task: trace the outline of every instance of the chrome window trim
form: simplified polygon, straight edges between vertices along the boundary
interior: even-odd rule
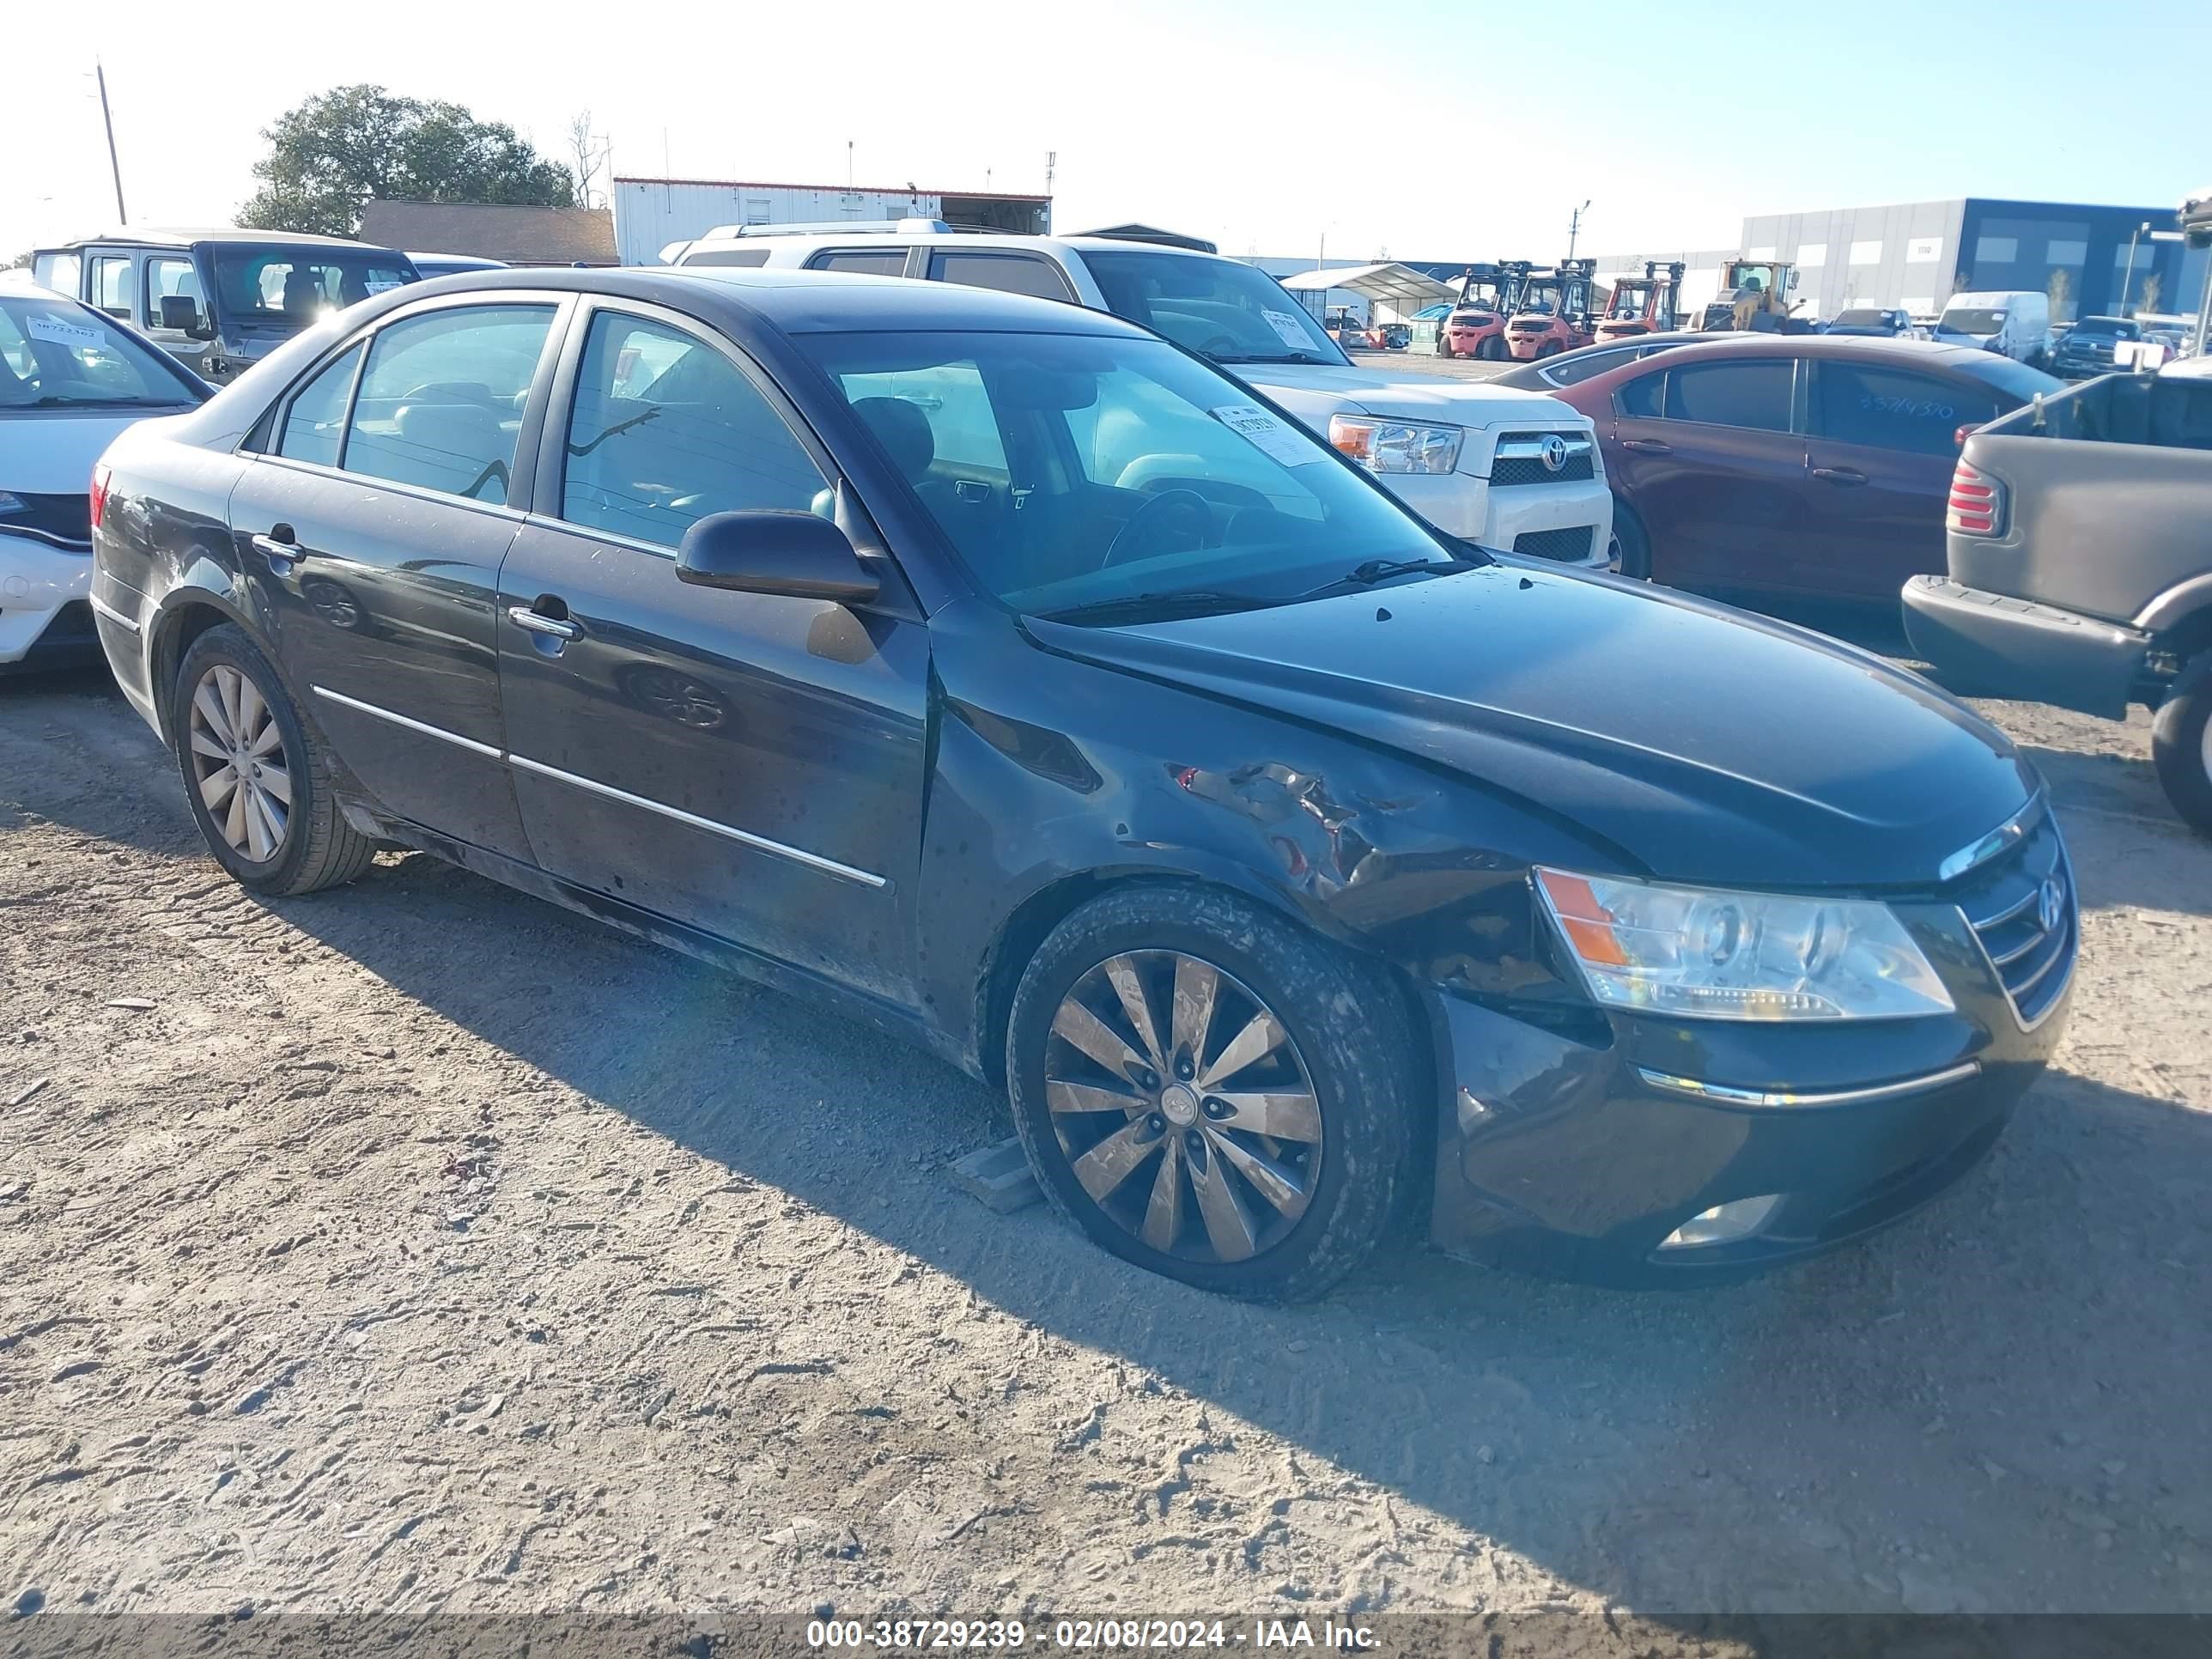
[[[1969,1060],[1936,1072],[1887,1084],[1842,1090],[1808,1091],[1767,1091],[1733,1087],[1638,1067],[1638,1076],[1650,1087],[1720,1106],[1766,1108],[1817,1108],[1855,1104],[1903,1097],[1970,1080],[1981,1073],[1979,1061]]]
[[[689,811],[483,743],[317,684],[311,687],[317,696],[425,736],[453,744],[473,753],[644,810],[793,861],[831,876],[878,890],[889,890],[889,878]]]

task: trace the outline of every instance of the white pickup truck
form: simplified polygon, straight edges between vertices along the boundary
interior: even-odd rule
[[[1591,421],[1551,395],[1425,374],[1376,373],[1352,364],[1311,315],[1263,271],[1194,246],[1097,235],[1056,237],[962,232],[929,220],[821,228],[728,227],[662,250],[672,265],[784,267],[904,276],[1000,289],[1107,310],[1153,330],[1243,380],[1365,466],[1407,505],[1445,533],[1488,547],[1573,564],[1601,566],[1608,557],[1613,505]]]

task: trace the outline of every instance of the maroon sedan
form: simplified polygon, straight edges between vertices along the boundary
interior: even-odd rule
[[[1944,509],[1961,434],[2064,383],[1993,352],[1899,339],[1747,334],[1634,356],[1552,391],[1595,420],[1615,501],[1615,555],[1621,572],[1680,586],[1777,590],[1894,604],[1908,576],[1946,569]],[[1577,354],[1552,360],[1554,374],[1575,362]]]

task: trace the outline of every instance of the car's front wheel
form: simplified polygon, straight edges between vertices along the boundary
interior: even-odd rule
[[[2166,794],[2179,814],[2197,831],[2212,836],[2212,650],[2190,661],[2157,713],[2153,732],[2154,762]]]
[[[1209,889],[1162,885],[1117,889],[1078,908],[1049,935],[1027,968],[1015,998],[1008,1033],[1007,1070],[1017,1126],[1038,1181],[1053,1205],[1105,1249],[1139,1265],[1210,1291],[1258,1299],[1295,1300],[1316,1296],[1397,1239],[1415,1202],[1417,1078],[1413,1032],[1403,1000],[1382,970],[1249,902]]]
[[[1485,361],[1502,361],[1507,357],[1508,350],[1502,335],[1493,334],[1484,338],[1479,344],[1477,356]]]
[[[1635,512],[1616,496],[1613,505],[1612,533],[1608,549],[1608,568],[1615,574],[1635,580],[1650,580],[1651,574],[1651,555],[1649,537]]]
[[[345,821],[328,788],[329,765],[267,659],[239,626],[224,623],[201,634],[187,649],[173,685],[169,726],[193,814],[213,855],[235,879],[254,890],[277,896],[301,894],[354,880],[370,866],[376,845]]]

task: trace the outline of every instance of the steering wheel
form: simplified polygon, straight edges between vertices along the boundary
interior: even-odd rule
[[[487,387],[479,383],[453,381],[430,381],[418,385],[404,393],[398,401],[404,403],[432,398],[481,404],[487,408],[495,407],[495,402]]]
[[[1129,550],[1142,547],[1145,536],[1157,536],[1177,520],[1188,529],[1195,544],[1203,547],[1205,536],[1212,525],[1212,511],[1203,496],[1189,488],[1170,489],[1149,498],[1127,520],[1109,543],[1099,568],[1103,570],[1129,555]]]
[[[1221,333],[1209,338],[1196,348],[1202,354],[1208,356],[1217,356],[1237,351],[1239,343],[1236,338],[1225,333]]]

